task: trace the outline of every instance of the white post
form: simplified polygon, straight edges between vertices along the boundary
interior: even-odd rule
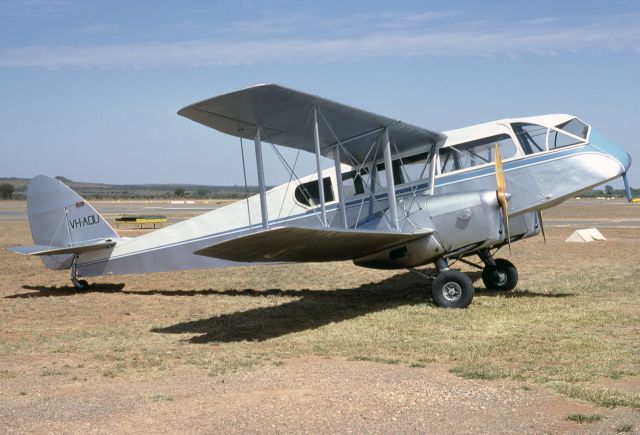
[[[266,190],[264,178],[263,156],[262,155],[261,140],[260,127],[256,125],[256,133],[254,142],[255,146],[256,162],[258,179],[260,194],[260,200],[262,224],[264,229],[268,229],[269,225],[267,207]]]
[[[317,116],[317,108],[314,107],[313,111],[314,115],[314,139],[316,159],[316,163],[318,178],[318,187],[321,210],[321,218],[323,226],[327,227],[327,221],[325,203],[324,186],[321,168],[321,160],[320,147],[319,132]]]
[[[392,230],[399,231],[399,223],[397,214],[395,190],[393,171],[391,156],[390,143],[388,131],[385,127],[382,138],[383,144],[383,153],[387,186],[388,201],[392,227]]]
[[[346,209],[345,204],[343,182],[342,177],[339,146],[337,144],[333,151],[333,155],[335,168],[335,173],[338,191],[339,206],[342,219],[342,226],[347,229],[347,224]]]

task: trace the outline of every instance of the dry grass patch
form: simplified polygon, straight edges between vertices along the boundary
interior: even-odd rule
[[[580,424],[590,423],[594,423],[603,419],[604,418],[602,415],[596,414],[589,415],[581,414],[571,414],[566,417],[566,420],[576,422]]]
[[[618,424],[615,428],[615,431],[618,433],[628,433],[632,432],[634,427],[632,424],[628,423],[620,423],[622,424]]]
[[[598,406],[610,408],[614,408],[618,406],[622,406],[640,409],[640,395],[611,389],[585,387],[577,385],[565,384],[557,384],[552,386],[555,390],[568,397],[575,398],[596,404]]]

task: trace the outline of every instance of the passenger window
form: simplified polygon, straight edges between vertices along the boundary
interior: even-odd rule
[[[363,168],[359,171],[355,170],[342,174],[342,178],[343,182],[346,182],[344,186],[345,188],[345,192],[349,190],[350,183],[353,185],[353,195],[359,195],[364,193],[365,191],[363,178],[368,172],[366,168]]]
[[[429,156],[428,152],[402,158],[396,161],[399,163],[400,174],[402,177],[402,183],[395,182],[398,184],[410,183],[429,178],[430,171],[429,169],[430,165],[428,160]]]
[[[512,157],[516,154],[517,149],[513,140],[508,134],[502,134],[440,149],[440,165],[441,173],[445,173],[482,165],[488,164],[495,161],[495,145],[499,145],[502,160]]]
[[[299,185],[295,191],[295,199],[301,204],[308,206],[314,206],[320,203],[318,183],[316,179]],[[324,194],[326,203],[334,201],[334,197],[331,178],[326,176],[323,180]]]

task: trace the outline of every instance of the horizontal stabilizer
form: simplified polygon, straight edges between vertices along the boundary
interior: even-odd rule
[[[116,245],[116,241],[109,239],[94,241],[76,244],[76,245],[65,247],[56,247],[41,245],[20,246],[8,248],[7,249],[12,252],[25,255],[38,256],[58,255],[67,254],[77,254],[102,249],[110,248]]]
[[[279,227],[229,240],[196,251],[194,254],[241,262],[320,262],[352,260],[391,247],[424,237],[433,231],[425,230],[415,233],[404,233],[325,228]]]

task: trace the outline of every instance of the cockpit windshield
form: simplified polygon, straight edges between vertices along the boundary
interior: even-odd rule
[[[558,125],[555,127],[574,135],[583,138],[581,139],[586,139],[589,131],[589,126],[576,118],[574,118],[566,122]]]
[[[540,125],[527,123],[513,123],[512,126],[525,154],[532,154],[578,144],[585,143],[587,139],[589,131],[589,126],[576,118],[573,118],[554,127],[548,128]]]

